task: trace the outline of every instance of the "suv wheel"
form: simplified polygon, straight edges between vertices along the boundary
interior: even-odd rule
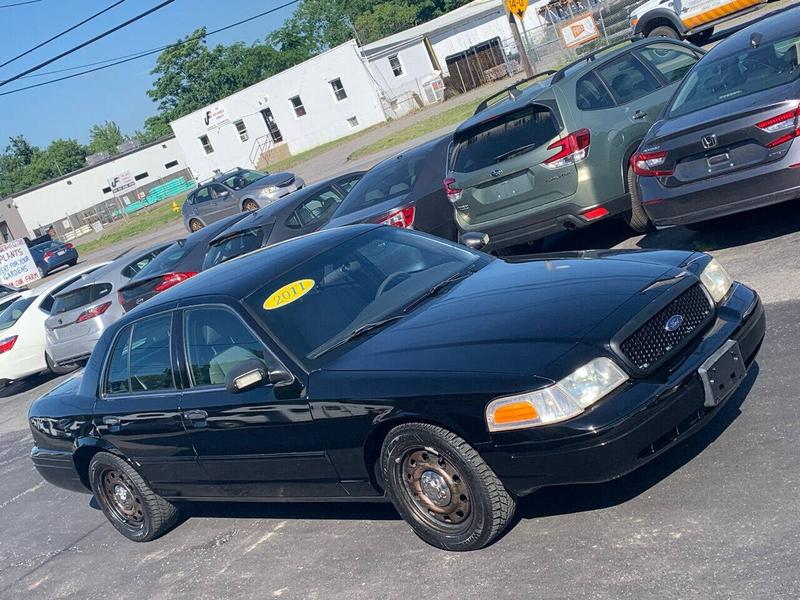
[[[196,232],[203,228],[203,225],[199,220],[195,219],[191,219],[189,223],[189,228],[191,232]]]
[[[515,500],[506,490],[497,476],[474,449],[462,438],[440,427],[424,423],[408,423],[396,427],[390,431],[383,443],[380,462],[381,473],[387,495],[403,518],[420,538],[438,548],[454,551],[465,551],[483,548],[495,540],[511,520],[515,509]]]
[[[631,167],[629,166],[627,172],[627,180],[631,204],[631,208],[625,219],[628,226],[636,233],[646,233],[653,230],[653,226],[642,205],[636,184],[636,176]]]
[[[71,364],[62,366],[55,363],[46,352],[45,354],[46,364],[49,371],[56,375],[64,375],[69,373],[77,369],[79,365],[77,364]]]
[[[663,25],[655,28],[648,33],[647,37],[665,37],[673,39],[681,39],[679,32],[671,26]]]
[[[244,201],[243,206],[243,210],[247,212],[254,212],[254,211],[258,210],[259,206],[258,205],[255,201],[251,199],[248,199]]]

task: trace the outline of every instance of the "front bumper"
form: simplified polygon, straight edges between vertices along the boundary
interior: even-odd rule
[[[543,486],[607,481],[621,476],[639,467],[702,428],[738,390],[715,408],[706,408],[704,388],[697,371],[704,361],[729,339],[738,341],[748,370],[754,361],[765,333],[766,321],[763,307],[757,294],[745,286],[736,283],[727,301],[718,308],[717,320],[690,353],[667,373],[657,373],[643,380],[633,380],[618,392],[575,419],[550,426],[493,435],[493,445],[479,452],[510,491],[517,495],[525,495]]]
[[[280,187],[275,191],[266,196],[257,196],[256,200],[260,208],[265,207],[295,191],[302,189],[305,185],[305,181],[297,176],[294,181],[288,186]]]

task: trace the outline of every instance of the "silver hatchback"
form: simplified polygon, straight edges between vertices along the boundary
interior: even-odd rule
[[[254,211],[266,206],[296,190],[303,188],[305,184],[304,180],[289,172],[271,174],[253,170],[237,169],[216,177],[199,185],[197,189],[189,193],[182,207],[182,212],[185,226],[192,233],[209,224],[239,212]]]

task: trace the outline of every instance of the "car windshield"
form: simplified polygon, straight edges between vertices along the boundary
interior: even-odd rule
[[[800,73],[800,33],[783,39],[762,44],[728,55],[717,57],[711,55],[700,61],[683,82],[676,94],[667,113],[668,117],[676,117],[717,105],[741,97],[750,95],[795,81]]]
[[[77,288],[56,296],[51,312],[54,314],[59,314],[71,311],[80,308],[96,301],[102,298],[110,293],[113,286],[109,283],[96,283]]]
[[[397,228],[381,227],[355,237],[297,266],[255,291],[245,300],[277,339],[303,363],[314,367],[334,355],[326,353],[341,344],[346,348],[346,340],[360,328],[367,327],[388,319],[403,318],[405,308],[411,310],[420,304],[419,300],[435,286],[463,272],[464,276],[492,259],[488,256],[454,244]]]
[[[24,313],[36,298],[34,295],[30,297],[22,298],[16,300],[0,312],[0,330],[5,330],[11,327],[21,318]]]
[[[422,147],[397,156],[381,163],[368,172],[347,195],[334,216],[338,217],[347,214],[353,213],[368,207],[409,194],[422,171],[430,151],[430,147]]]
[[[267,176],[267,173],[251,170],[242,170],[222,180],[222,183],[233,190],[237,191],[246,187]]]
[[[166,273],[171,272],[181,259],[189,253],[190,249],[186,247],[186,240],[179,240],[168,247],[138,272],[132,281],[141,281],[148,278]]]
[[[264,231],[262,227],[252,227],[226,236],[216,241],[209,248],[204,260],[202,269],[204,270],[260,248],[264,237]]]

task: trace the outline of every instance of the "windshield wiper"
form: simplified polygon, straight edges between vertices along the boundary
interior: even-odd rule
[[[495,164],[519,154],[523,153],[540,145],[536,143],[531,143],[499,155],[494,158]]]
[[[316,359],[325,354],[347,343],[352,340],[389,323],[401,319],[405,315],[399,314],[377,321],[362,325],[348,333],[348,334],[332,343],[321,347],[308,356],[309,358]]]
[[[474,274],[475,270],[469,269],[464,271],[460,271],[455,273],[446,279],[436,284],[419,297],[415,299],[403,309],[403,313],[407,313],[417,306],[425,300],[437,294],[448,285],[462,279]]]

